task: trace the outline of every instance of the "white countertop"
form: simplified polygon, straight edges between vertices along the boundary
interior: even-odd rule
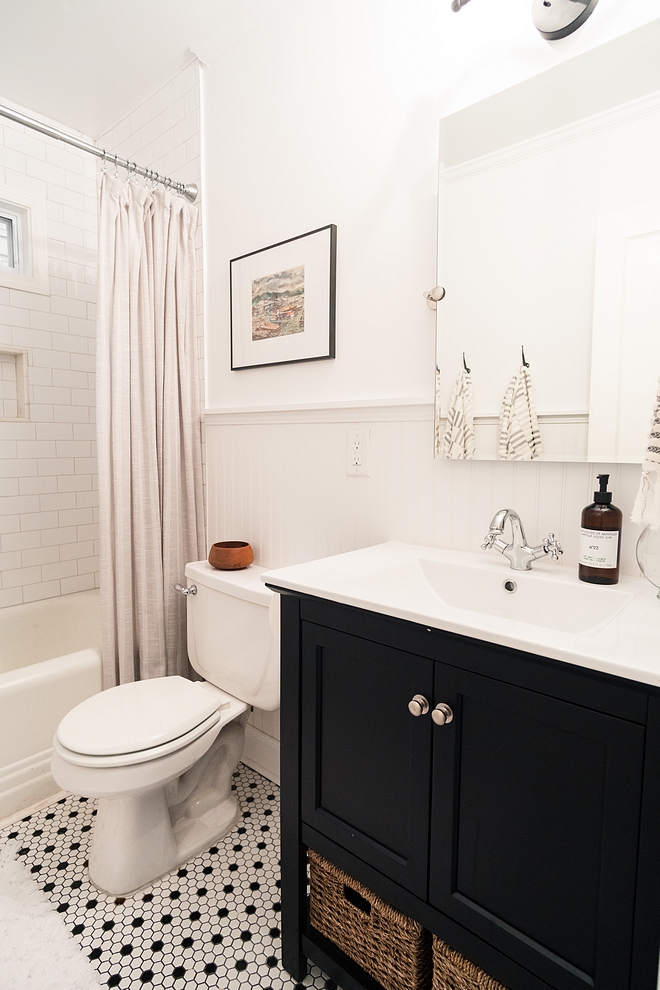
[[[660,687],[660,604],[656,589],[643,578],[622,577],[616,586],[584,585],[573,570],[545,558],[535,562],[531,572],[514,572],[505,558],[494,550],[470,553],[397,542],[390,542],[343,554],[264,572],[261,579],[269,585],[388,615],[484,641],[494,643]],[[510,618],[447,604],[434,590],[419,567],[420,560],[427,567],[446,570],[476,568],[480,579],[498,584],[513,578],[528,595],[540,589],[541,598],[536,603],[537,622],[515,621]],[[612,603],[613,616],[585,631],[573,632],[554,628],[553,606],[543,615],[543,598],[554,590],[549,581],[563,593],[578,599],[586,586],[593,601]]]

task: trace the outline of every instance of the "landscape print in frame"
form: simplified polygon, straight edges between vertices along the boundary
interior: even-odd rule
[[[286,270],[252,280],[252,341],[304,332],[304,303],[305,271],[304,264]]]
[[[336,225],[329,225],[230,260],[231,370],[335,358],[336,238]]]

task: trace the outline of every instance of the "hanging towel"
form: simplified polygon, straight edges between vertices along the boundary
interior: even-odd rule
[[[434,415],[434,457],[439,457],[442,453],[441,415],[441,394],[440,387],[441,385],[439,369],[436,364],[435,373]]]
[[[471,378],[468,372],[463,370],[456,381],[452,393],[448,410],[446,426],[441,447],[441,454],[447,458],[454,459],[472,459],[475,455],[475,443],[473,409],[473,395]]]
[[[531,380],[527,367],[523,364],[513,376],[504,396],[500,419],[498,456],[503,459],[512,460],[537,460],[542,449],[538,423],[532,391]]]
[[[632,510],[631,521],[637,524],[646,525],[655,530],[660,529],[660,381],[659,381],[649,436],[643,462],[639,490]]]

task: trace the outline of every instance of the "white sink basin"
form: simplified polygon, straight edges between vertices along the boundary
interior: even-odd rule
[[[421,555],[416,558],[398,561],[368,575],[356,576],[353,582],[380,594],[400,595],[405,600],[415,599],[428,602],[430,594],[450,607],[575,634],[583,634],[594,631],[613,619],[634,597],[631,592],[612,587],[595,586],[578,581],[573,574],[535,571],[514,571],[497,559],[485,559],[481,562],[465,563],[450,559],[436,560]]]
[[[653,588],[640,578],[623,577],[617,586],[598,586],[580,582],[573,567],[561,566],[546,558],[535,562],[531,571],[514,571],[497,551],[466,552],[392,542],[268,572],[261,576],[270,585],[407,620],[423,625],[606,671],[660,686],[660,606]]]

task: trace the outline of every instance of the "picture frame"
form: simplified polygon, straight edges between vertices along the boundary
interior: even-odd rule
[[[335,357],[336,263],[337,226],[330,224],[230,260],[230,306],[231,370],[331,359]]]

